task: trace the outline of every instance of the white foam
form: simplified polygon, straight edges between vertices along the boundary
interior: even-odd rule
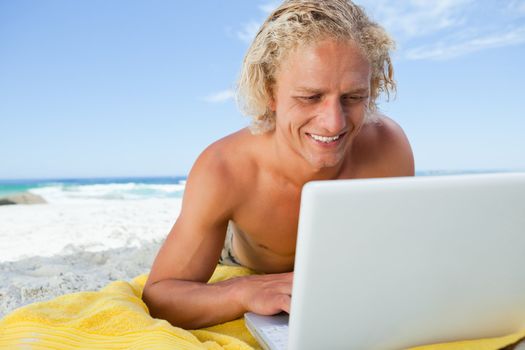
[[[92,199],[105,200],[119,200],[126,199],[130,200],[152,198],[181,198],[185,187],[185,183],[171,184],[153,184],[135,183],[132,182],[128,183],[116,183],[85,185],[87,184],[77,185],[55,184],[43,187],[31,189],[30,192],[41,196],[47,201],[51,203],[79,202],[79,201]]]

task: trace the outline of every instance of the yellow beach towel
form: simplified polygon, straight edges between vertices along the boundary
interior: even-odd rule
[[[20,308],[0,320],[0,349],[181,349],[223,349],[227,350],[260,349],[256,342],[247,330],[242,319],[203,329],[187,331],[170,325],[167,321],[152,318],[140,297],[147,275],[136,277],[131,283],[120,281],[114,282],[97,292],[84,292],[65,295],[49,301],[36,303]],[[498,349],[517,342],[525,336],[525,331],[505,337],[419,347],[416,350],[447,349],[461,349],[478,350]],[[209,283],[215,282],[252,273],[248,269],[218,265]]]

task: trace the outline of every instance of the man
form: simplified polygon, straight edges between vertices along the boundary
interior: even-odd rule
[[[361,8],[345,0],[290,0],[283,3],[264,23],[248,51],[243,64],[238,91],[244,110],[255,119],[250,130],[244,129],[215,142],[200,155],[189,174],[180,215],[159,252],[144,290],[143,298],[153,316],[165,319],[175,325],[190,329],[213,325],[238,318],[248,311],[267,315],[289,310],[301,190],[306,182],[313,180],[406,176],[414,175],[413,155],[408,141],[400,127],[391,120],[376,113],[375,102],[380,92],[388,93],[395,87],[389,53],[394,44],[383,29],[369,20]],[[220,258],[222,263],[245,266],[265,274],[237,278],[210,285],[206,284]]]

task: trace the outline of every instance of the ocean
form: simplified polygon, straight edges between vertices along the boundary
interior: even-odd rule
[[[42,179],[20,180],[0,180],[0,197],[6,196],[22,192],[28,192],[42,196],[46,201],[53,202],[62,202],[70,200],[95,199],[104,200],[128,200],[154,198],[181,198],[184,190],[186,179],[185,175],[176,177],[129,177],[107,178],[85,178],[63,179]]]
[[[29,192],[42,196],[47,202],[58,202],[93,199],[102,200],[127,200],[157,198],[181,198],[185,189],[186,176],[176,176],[174,177],[130,177],[96,178],[52,179],[17,180],[0,180],[0,197],[22,192]],[[417,171],[415,176],[428,176],[460,174],[506,172],[505,170],[433,170],[431,171]]]

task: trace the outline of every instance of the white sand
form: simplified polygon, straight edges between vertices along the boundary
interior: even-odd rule
[[[181,199],[143,199],[141,200],[85,200],[73,202],[26,205],[0,206],[0,313],[0,317],[18,307],[35,301],[46,300],[62,294],[80,291],[96,290],[115,280],[129,280],[138,275],[148,272],[158,249],[178,216],[181,203]]]

